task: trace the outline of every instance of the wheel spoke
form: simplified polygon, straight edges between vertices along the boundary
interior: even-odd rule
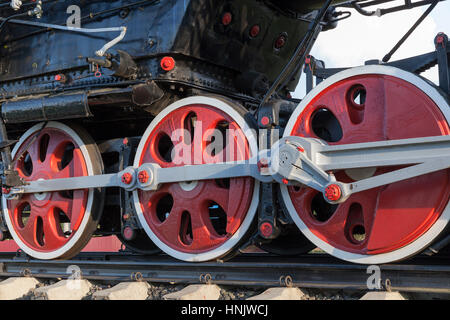
[[[24,228],[18,230],[21,236],[27,243],[31,243],[37,245],[38,245],[37,240],[36,242],[37,236],[37,220],[39,216],[37,212],[36,208],[31,208],[30,213],[30,215]]]
[[[52,200],[51,204],[54,208],[58,208],[66,214],[70,221],[70,226],[71,230],[76,231],[79,227],[81,223],[83,216],[85,200],[85,196],[88,191],[86,190],[74,190],[72,199],[64,197],[58,192],[54,192],[52,196]]]
[[[169,136],[171,138],[174,133],[182,128],[183,128],[183,118],[184,114],[176,114],[176,115],[167,120],[160,123],[159,132],[163,132]]]
[[[41,165],[42,163],[39,158],[40,152],[39,141],[39,137],[34,140],[34,142],[28,147],[27,151],[29,155],[33,165],[33,167],[37,167]],[[25,147],[28,142],[28,139],[23,146],[24,149]],[[19,149],[19,153],[21,153],[23,151]]]
[[[70,218],[72,213],[72,204],[73,200],[68,198],[63,197],[60,193],[61,192],[53,192],[52,195],[51,200],[51,204],[53,208],[56,208],[61,210],[62,211]]]
[[[218,236],[211,223],[209,217],[207,208],[198,208],[200,209],[191,214],[192,231],[193,235],[193,241],[192,245],[193,249],[200,249],[206,246],[213,246],[221,242],[222,242],[222,237]]]
[[[62,157],[64,153],[65,149],[65,147],[73,141],[66,136],[61,133],[57,132],[56,132],[51,135],[49,135],[49,139],[48,144],[46,151],[45,163],[49,164],[49,162],[53,159],[51,158],[55,156],[58,157]]]
[[[209,201],[213,201],[217,203],[224,211],[227,211],[229,205],[232,205],[230,200],[229,197],[230,193],[229,189],[220,188],[215,182],[216,181],[207,181],[207,187],[205,191],[198,197],[200,197],[199,201],[205,201],[205,202]]]
[[[59,168],[52,168],[51,173],[52,178],[57,179],[67,178],[72,177],[78,177],[86,175],[84,168],[83,170],[84,165],[84,162],[82,153],[80,149],[78,148],[77,148],[73,150],[73,158],[67,166],[66,166],[60,170]]]
[[[170,212],[168,216],[165,221],[158,225],[158,229],[161,233],[165,235],[166,240],[176,245],[180,245],[179,235],[181,227],[181,216],[184,208],[176,207],[174,206]]]

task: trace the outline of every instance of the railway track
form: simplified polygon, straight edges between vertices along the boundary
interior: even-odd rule
[[[121,281],[145,281],[153,283],[187,284],[198,283],[210,283],[222,285],[261,287],[288,286],[307,288],[367,290],[367,280],[373,273],[366,266],[343,262],[323,254],[309,254],[287,258],[265,254],[244,254],[225,262],[184,263],[166,255],[146,256],[127,253],[82,253],[73,259],[65,261],[47,261],[37,260],[14,253],[0,253],[0,277],[28,276],[45,279],[74,277],[74,269],[83,279],[94,280]],[[442,256],[431,257],[419,256],[406,262],[381,265],[379,274],[383,289],[406,292],[450,293],[450,257]]]

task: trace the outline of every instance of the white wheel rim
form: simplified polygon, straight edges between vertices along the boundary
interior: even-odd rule
[[[251,225],[257,209],[259,201],[259,181],[254,181],[253,197],[249,209],[245,218],[238,230],[228,240],[218,247],[210,251],[196,254],[187,253],[175,250],[160,240],[154,233],[149,226],[142,211],[137,190],[133,192],[134,205],[141,225],[152,241],[163,251],[169,255],[180,260],[192,262],[199,262],[211,260],[219,258],[225,255],[235,247],[246,233]],[[257,155],[258,152],[256,136],[244,119],[237,111],[225,102],[215,98],[200,96],[196,96],[183,99],[176,102],[164,109],[151,123],[145,132],[141,140],[136,153],[134,164],[135,168],[139,166],[139,160],[145,147],[146,142],[156,125],[170,113],[177,109],[188,105],[199,104],[203,104],[215,107],[224,112],[234,119],[245,134],[248,140],[250,151],[250,157]]]
[[[424,234],[414,241],[403,247],[387,253],[368,255],[357,254],[345,251],[335,248],[312,233],[296,212],[289,194],[287,187],[282,185],[281,190],[282,197],[285,204],[291,217],[297,226],[308,239],[317,246],[329,254],[346,261],[363,264],[379,264],[397,261],[407,258],[425,249],[446,227],[450,218],[450,204],[448,203],[438,220]],[[433,100],[444,116],[448,123],[450,123],[450,109],[447,102],[436,89],[429,84],[423,79],[415,75],[397,68],[385,66],[373,66],[358,67],[342,71],[326,79],[313,89],[302,101],[293,112],[285,130],[284,136],[289,136],[292,131],[296,121],[302,112],[315,96],[330,85],[337,82],[356,75],[373,74],[380,74],[392,76],[402,79],[412,84],[421,90]]]
[[[64,255],[75,246],[84,232],[85,229],[90,217],[93,203],[94,193],[94,189],[89,189],[89,190],[85,213],[81,223],[77,231],[67,243],[60,248],[51,252],[42,252],[34,250],[24,243],[14,229],[12,221],[11,221],[7,206],[7,200],[3,195],[2,197],[3,211],[6,223],[13,239],[24,252],[35,258],[45,260],[56,259]],[[73,129],[59,122],[48,122],[46,128],[55,128],[65,132],[72,137],[79,147],[83,155],[86,165],[87,170],[89,175],[94,175],[94,172],[92,164],[92,160],[89,156],[89,153],[83,141]],[[18,150],[25,140],[33,134],[42,128],[42,124],[37,124],[24,133],[24,134],[16,144],[12,151],[12,158],[14,158]]]

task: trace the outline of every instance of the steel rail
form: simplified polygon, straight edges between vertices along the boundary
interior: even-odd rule
[[[368,290],[367,281],[371,273],[367,273],[367,266],[345,262],[323,254],[310,254],[294,257],[283,257],[266,254],[243,254],[225,262],[190,263],[179,261],[165,255],[146,256],[127,253],[82,253],[72,260],[43,261],[15,255],[15,253],[0,253],[0,276],[32,276],[38,278],[69,278],[75,265],[81,272],[82,278],[92,280],[121,281],[139,280],[160,283],[194,283],[209,282],[221,285],[246,286],[294,286],[306,288]],[[450,257],[434,257],[419,256],[405,262],[380,265],[381,283],[388,283],[391,290],[407,292],[423,292],[450,293]]]

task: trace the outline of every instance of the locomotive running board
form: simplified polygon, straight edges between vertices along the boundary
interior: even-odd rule
[[[138,168],[129,167],[118,173],[101,175],[34,181],[27,182],[27,185],[4,190],[8,199],[24,193],[38,193],[67,190],[107,187],[120,187],[130,191],[138,189],[147,191],[157,190],[160,185],[166,183],[250,176],[262,182],[277,182],[285,184],[305,185],[322,192],[330,203],[344,202],[351,194],[449,168],[450,164],[450,136],[429,137],[329,146],[316,139],[296,137],[285,137],[278,141],[271,149],[260,152],[260,156],[244,161],[182,166],[178,167],[162,168],[158,164],[146,163]],[[351,183],[343,183],[336,180],[333,174],[328,172],[338,170],[354,170],[364,169],[363,178]],[[403,166],[403,168],[375,176],[371,169],[385,166]]]

